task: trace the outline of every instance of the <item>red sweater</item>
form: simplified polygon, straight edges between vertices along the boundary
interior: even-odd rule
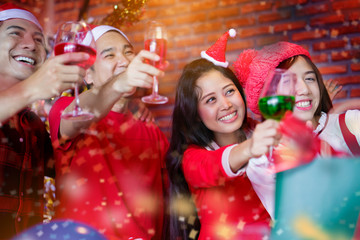
[[[206,239],[261,239],[265,234],[269,234],[270,228],[270,217],[255,192],[246,174],[232,178],[227,175],[224,170],[221,163],[222,155],[226,147],[223,147],[217,150],[209,151],[201,147],[191,145],[185,152],[183,158],[183,170],[186,179],[194,198],[201,224],[201,228],[199,240]]]
[[[74,98],[64,97],[55,103],[50,113],[50,128],[52,141],[57,148],[57,157],[56,161],[57,173],[56,178],[59,203],[56,213],[56,218],[68,218],[80,221],[91,225],[111,239],[127,239],[132,238],[159,239],[162,231],[164,209],[162,172],[164,168],[164,158],[168,145],[165,135],[153,123],[145,123],[133,118],[131,114],[126,115],[114,112],[110,112],[107,116],[67,144],[59,146],[57,138],[59,129],[61,112]]]

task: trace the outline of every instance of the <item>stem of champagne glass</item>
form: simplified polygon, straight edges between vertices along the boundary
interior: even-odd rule
[[[77,112],[81,111],[79,97],[78,84],[76,83],[74,87],[75,103],[75,111]]]
[[[273,154],[273,146],[270,146],[269,151],[269,155],[268,159],[269,157],[269,162],[272,164],[274,164],[274,161],[272,156]]]
[[[153,91],[152,95],[155,97],[158,96],[158,81],[156,76],[153,76]]]

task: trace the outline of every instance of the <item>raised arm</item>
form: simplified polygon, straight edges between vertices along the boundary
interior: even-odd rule
[[[268,153],[271,146],[275,146],[279,143],[281,136],[277,130],[279,125],[278,121],[272,120],[266,120],[256,126],[254,131],[252,137],[239,144],[233,148],[230,152],[229,159],[230,168],[234,173],[247,164],[250,159],[259,157],[264,154]]]
[[[159,56],[148,51],[142,50],[131,62],[125,72],[112,77],[102,86],[93,88],[80,94],[80,107],[95,114],[95,118],[89,121],[75,122],[62,119],[60,123],[60,132],[61,136],[69,138],[75,137],[84,129],[88,128],[92,122],[98,121],[108,114],[118,100],[125,95],[129,95],[135,91],[136,87],[151,88],[153,80],[152,81],[152,76],[162,76],[164,73],[151,65],[144,63],[145,58],[156,62],[159,58]],[[71,111],[74,107],[74,101],[65,109],[65,113]]]
[[[85,74],[85,70],[77,66],[65,65],[68,62],[73,62],[82,61],[90,57],[86,54],[82,53],[70,53],[50,58],[33,74],[28,78],[20,82],[5,90],[0,92],[0,122],[4,121],[35,101],[41,99],[48,99],[58,95],[63,91],[72,87],[75,82],[81,82]]]

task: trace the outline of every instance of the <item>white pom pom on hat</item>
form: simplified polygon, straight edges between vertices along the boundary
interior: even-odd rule
[[[42,27],[36,17],[30,12],[12,3],[5,3],[7,4],[0,5],[0,21],[3,21],[11,19],[22,19],[27,20],[33,23],[37,26],[42,30]]]
[[[225,56],[226,49],[228,37],[235,37],[236,33],[235,29],[231,29],[225,33],[217,40],[215,44],[210,47],[207,51],[202,51],[201,53],[201,57],[213,63],[218,66],[224,67],[228,67],[228,63]]]

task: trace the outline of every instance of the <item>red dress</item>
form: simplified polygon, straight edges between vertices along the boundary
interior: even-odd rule
[[[183,168],[184,174],[193,196],[198,212],[201,224],[199,240],[206,239],[253,239],[251,240],[263,239],[264,235],[268,235],[270,230],[270,217],[258,197],[245,173],[239,176],[233,177],[228,176],[222,166],[222,158],[224,151],[227,147],[223,147],[217,150],[211,151],[198,146],[192,145],[184,152],[183,159]]]
[[[56,218],[68,218],[90,224],[111,239],[127,239],[131,238],[154,239],[160,239],[163,224],[164,202],[163,198],[164,190],[163,178],[164,158],[168,145],[167,139],[157,126],[151,123],[145,123],[133,118],[131,114],[123,114],[112,112],[70,142],[59,146],[57,137],[59,132],[60,114],[71,102],[74,98],[62,97],[55,103],[50,113],[50,130],[53,143],[56,148],[57,157],[56,162],[57,174],[56,178],[59,203],[56,213]]]

